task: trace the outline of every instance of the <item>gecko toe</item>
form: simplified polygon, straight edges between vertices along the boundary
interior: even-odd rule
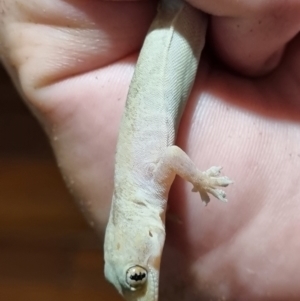
[[[211,167],[204,172],[204,174],[205,174],[210,177],[215,177],[219,176],[222,169],[222,167],[218,166],[213,166]]]

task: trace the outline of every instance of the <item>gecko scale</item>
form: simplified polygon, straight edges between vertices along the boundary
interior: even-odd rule
[[[218,186],[226,186],[233,182],[228,178],[220,175],[220,167],[212,167],[204,172],[200,172],[185,152],[175,145],[176,132],[187,100],[193,85],[202,50],[204,46],[207,23],[207,16],[182,0],[162,0],[155,18],[150,28],[141,51],[130,87],[120,128],[116,156],[113,198],[109,220],[106,231],[104,244],[105,270],[106,277],[128,301],[158,301],[158,294],[160,261],[165,239],[165,216],[169,190],[176,174],[193,184],[193,191],[199,192],[203,202],[209,203],[209,193],[222,201],[226,201],[226,195]]]

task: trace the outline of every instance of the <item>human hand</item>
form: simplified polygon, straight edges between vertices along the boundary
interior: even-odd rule
[[[222,299],[227,300],[297,300],[300,295],[298,284],[300,264],[298,234],[299,226],[299,184],[300,150],[299,104],[300,94],[298,56],[300,44],[298,36],[300,7],[296,1],[268,1],[255,3],[251,1],[206,1],[194,0],[193,4],[213,15],[208,38],[215,55],[205,54],[197,80],[182,121],[177,143],[185,149],[202,170],[214,165],[223,165],[226,174],[235,180],[235,185],[226,190],[230,201],[226,206],[213,200],[205,209],[200,203],[198,194],[192,194],[190,184],[177,181],[170,194],[170,212],[180,218],[182,225],[170,221],[167,226],[167,244],[162,270],[162,298],[176,300]],[[0,0],[1,14],[0,34],[2,59],[27,103],[45,128],[66,181],[91,225],[102,235],[107,220],[113,184],[113,162],[119,122],[138,51],[155,11],[156,2],[102,2],[89,0],[81,1],[22,1]],[[238,74],[258,75],[271,70],[270,74],[261,78],[248,78]],[[215,56],[219,57],[228,67],[223,67],[216,63]]]

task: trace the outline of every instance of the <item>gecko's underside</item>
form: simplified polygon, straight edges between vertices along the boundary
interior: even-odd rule
[[[220,167],[212,167],[204,172],[199,171],[184,151],[174,145],[178,125],[195,78],[201,52],[204,46],[207,21],[205,15],[181,0],[163,0],[144,42],[130,87],[120,130],[116,156],[114,192],[109,220],[106,231],[104,248],[105,258],[105,276],[128,301],[158,301],[159,272],[161,256],[165,238],[165,211],[169,190],[176,174],[193,184],[193,191],[199,192],[203,201],[207,203],[209,199],[208,193],[223,201],[226,201],[225,192],[217,187],[224,187],[232,182],[226,177],[220,176]]]

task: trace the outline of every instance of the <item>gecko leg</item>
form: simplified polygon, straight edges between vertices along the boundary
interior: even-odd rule
[[[192,191],[199,192],[202,200],[206,205],[210,200],[208,193],[212,195],[223,202],[227,202],[225,191],[217,187],[225,187],[234,182],[227,177],[220,175],[221,167],[214,166],[203,172],[200,171],[184,151],[175,145],[167,148],[166,151],[162,156],[155,169],[154,174],[155,180],[168,190],[174,179],[176,174],[193,184],[194,187]]]

